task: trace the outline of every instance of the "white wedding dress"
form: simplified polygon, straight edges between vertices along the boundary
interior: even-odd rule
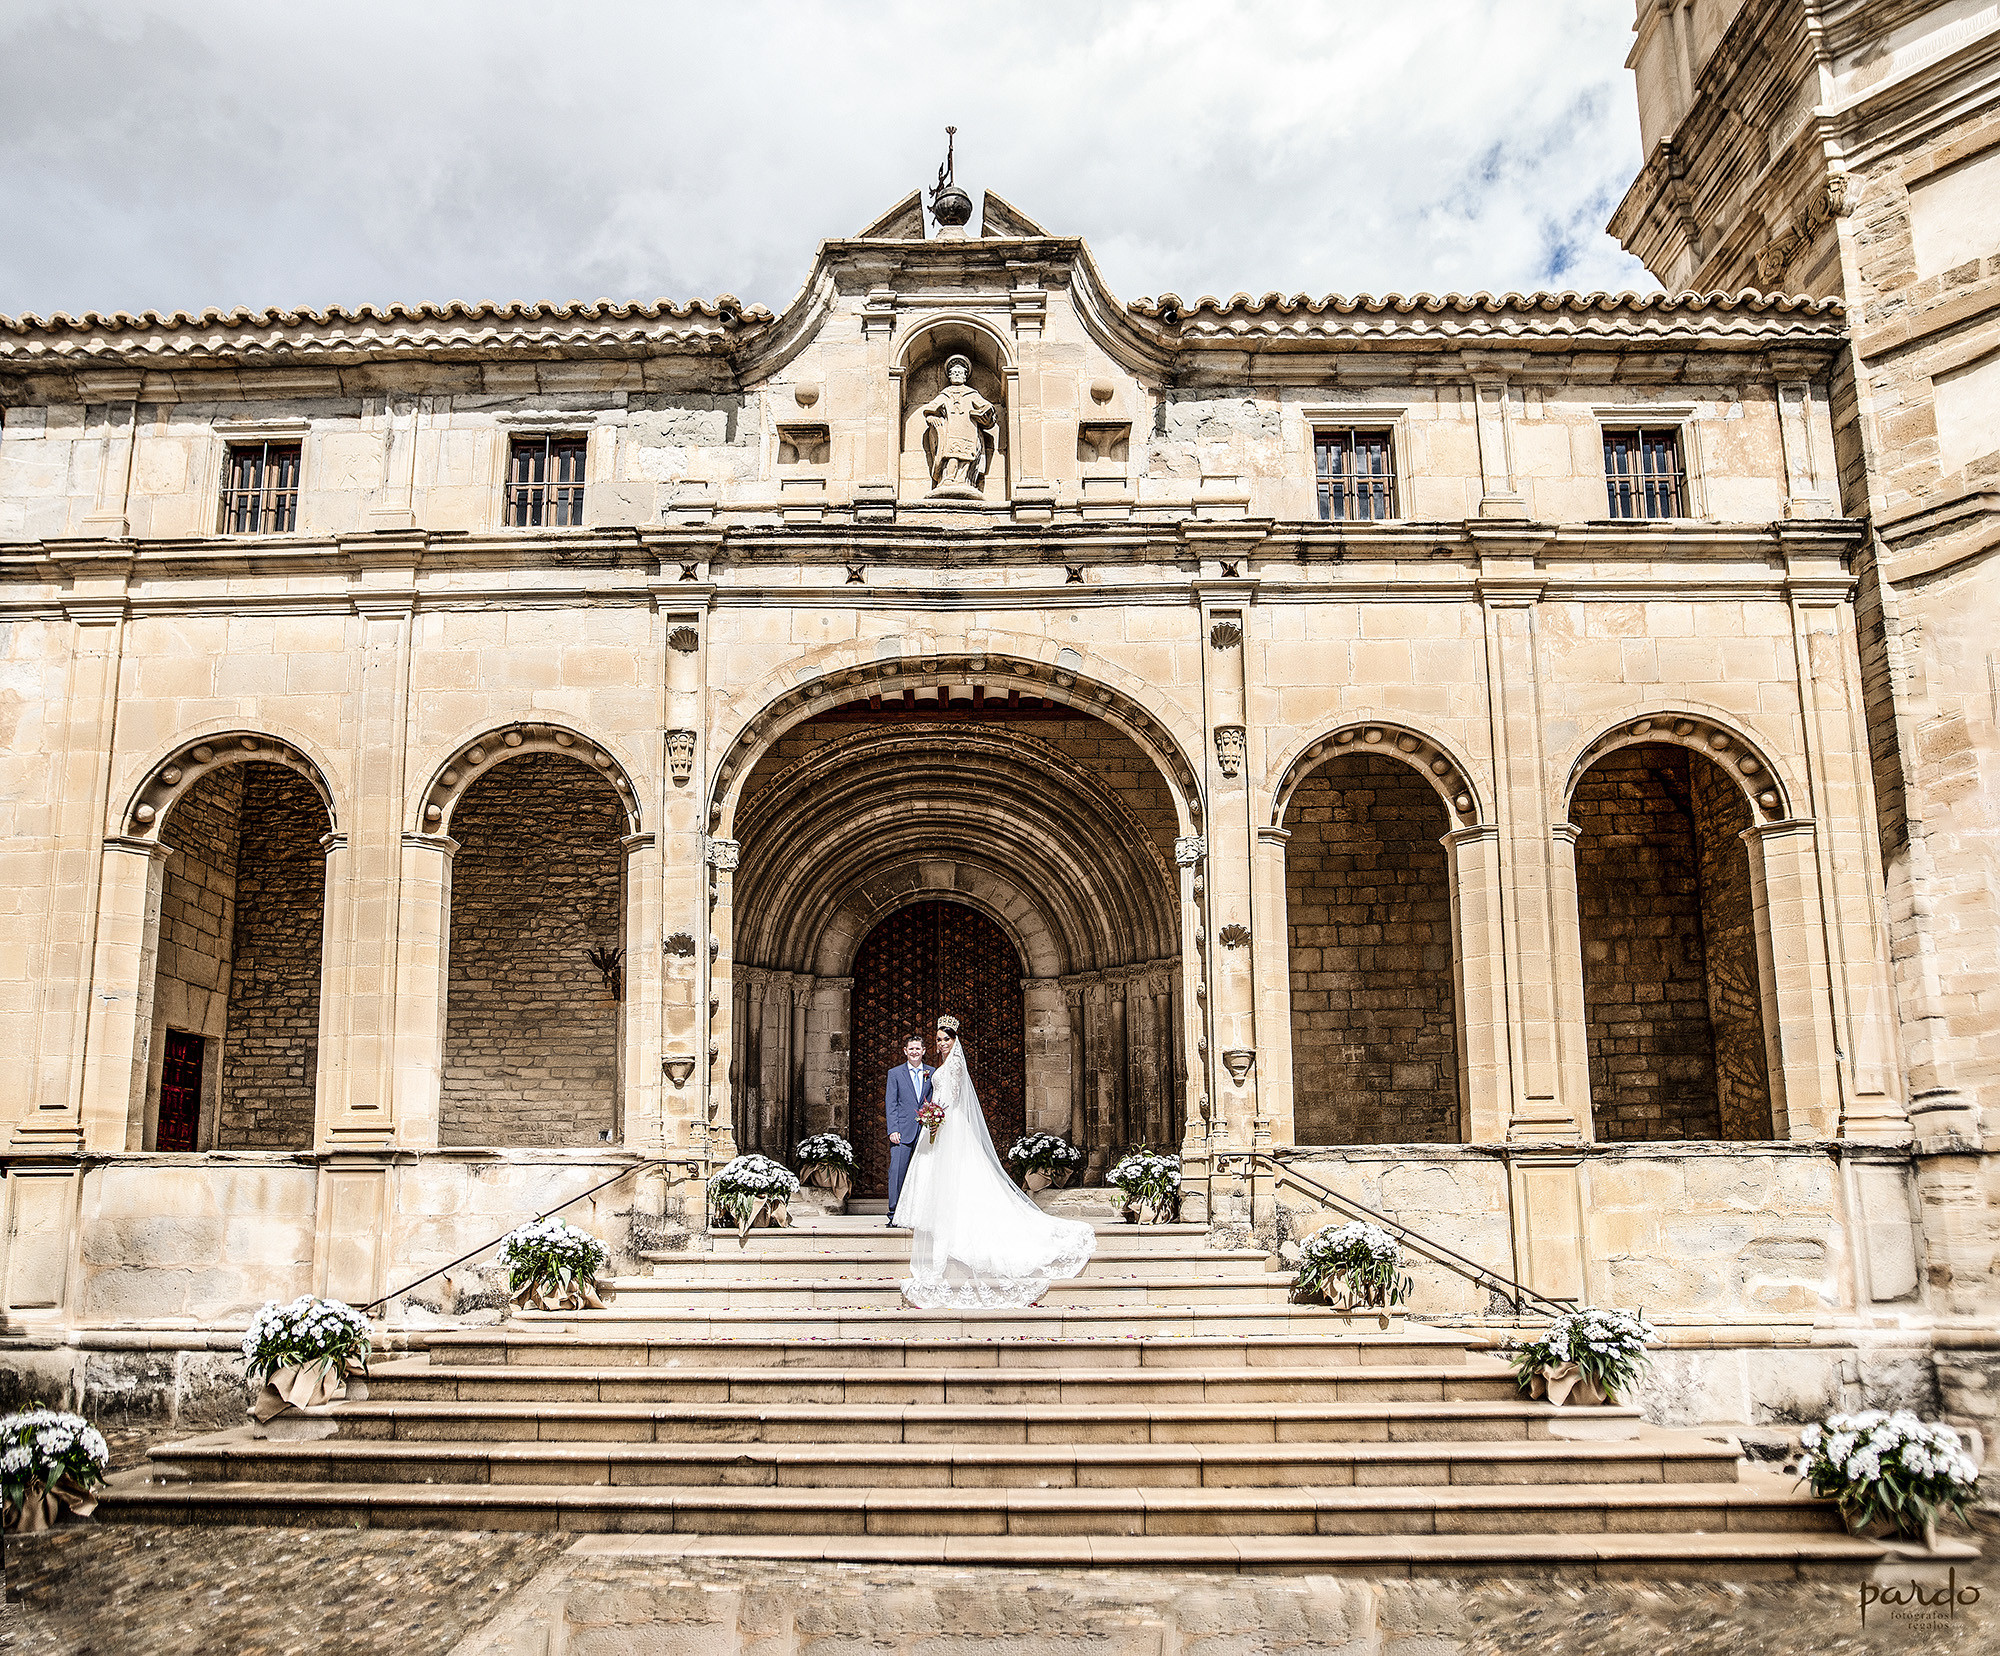
[[[932,1076],[933,1097],[946,1111],[935,1133],[921,1129],[893,1219],[913,1232],[911,1275],[901,1286],[906,1301],[920,1308],[1006,1309],[1033,1305],[1054,1281],[1079,1274],[1096,1248],[1094,1226],[1046,1215],[1007,1175],[994,1149],[967,1066],[962,1040]]]

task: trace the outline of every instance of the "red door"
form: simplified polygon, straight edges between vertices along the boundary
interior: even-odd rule
[[[959,1018],[972,1076],[994,1144],[1002,1157],[1022,1131],[1025,1117],[1024,1016],[1020,958],[1008,936],[982,913],[956,903],[929,901],[908,906],[881,922],[862,944],[853,967],[849,1130],[861,1171],[854,1194],[864,1199],[886,1196],[888,1149],[882,1102],[887,1072],[902,1059],[902,1043],[911,1033],[923,1033],[934,1064],[936,1017],[945,1013]]]
[[[192,1151],[196,1149],[205,1040],[200,1036],[170,1029],[166,1035],[155,1148],[161,1151]]]

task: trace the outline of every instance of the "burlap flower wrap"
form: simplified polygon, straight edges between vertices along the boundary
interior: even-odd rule
[[[1528,1376],[1529,1395],[1536,1400],[1546,1400],[1556,1406],[1592,1407],[1621,1401],[1619,1392],[1603,1390],[1573,1362],[1554,1365],[1542,1365]]]
[[[508,1273],[510,1303],[518,1309],[556,1311],[604,1308],[611,1291],[598,1279],[610,1260],[610,1250],[601,1240],[561,1220],[545,1219],[517,1228],[502,1241],[498,1260]]]
[[[347,1398],[350,1377],[364,1376],[373,1335],[366,1316],[343,1302],[304,1295],[287,1304],[271,1301],[260,1309],[242,1340],[247,1378],[264,1382],[251,1406],[255,1419],[262,1425],[289,1409],[315,1408]]]
[[[11,1533],[34,1533],[52,1528],[65,1517],[90,1518],[97,1504],[95,1486],[102,1481],[110,1457],[102,1435],[79,1416],[35,1408],[0,1419],[0,1484],[4,1484],[4,1515],[0,1515],[0,1527]]]
[[[1622,1402],[1648,1361],[1645,1346],[1658,1335],[1642,1314],[1630,1310],[1582,1307],[1556,1316],[1538,1339],[1513,1343],[1508,1350],[1520,1389],[1536,1400],[1545,1400],[1556,1406],[1591,1407]]]

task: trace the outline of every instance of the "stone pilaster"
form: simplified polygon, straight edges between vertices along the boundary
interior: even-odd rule
[[[84,1051],[81,1114],[84,1148],[109,1152],[143,1149],[144,1111],[160,908],[165,869],[173,848],[145,838],[115,835],[105,841],[99,882],[89,1028]]]
[[[1255,957],[1260,1096],[1271,1144],[1281,1146],[1295,1143],[1289,930],[1286,849],[1291,834],[1283,828],[1263,827],[1256,830],[1254,928],[1250,945]]]
[[[1204,910],[1212,1048],[1206,1057],[1211,1096],[1216,1099],[1211,1136],[1226,1144],[1268,1145],[1270,1127],[1259,1088],[1255,948],[1224,948],[1217,942],[1224,928],[1239,927],[1255,938],[1254,885],[1255,849],[1252,804],[1252,733],[1246,726],[1246,686],[1243,642],[1247,610],[1255,589],[1240,581],[1197,585],[1204,645],[1204,699],[1209,833]],[[1254,757],[1261,763],[1263,743],[1259,732]]]
[[[1824,919],[1821,909],[1815,826],[1809,819],[1754,826],[1746,832],[1759,953],[1762,1006],[1774,1132],[1791,1139],[1827,1139],[1840,1135],[1841,1092]]]
[[[1451,866],[1451,898],[1461,1094],[1467,1140],[1474,1143],[1498,1143],[1506,1141],[1511,1118],[1506,985],[1507,964],[1503,930],[1498,830],[1489,824],[1449,831],[1443,838]]]
[[[403,836],[398,907],[396,978],[394,1104],[396,1143],[405,1148],[435,1148],[440,1141],[442,1068],[448,1009],[452,863],[459,844],[447,836],[409,832]]]

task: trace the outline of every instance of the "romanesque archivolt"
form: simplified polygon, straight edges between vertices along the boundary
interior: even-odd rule
[[[523,723],[496,729],[459,748],[452,759],[441,768],[425,792],[419,814],[423,833],[448,833],[452,811],[474,779],[512,758],[532,752],[564,755],[596,770],[615,789],[626,816],[628,832],[638,832],[641,816],[634,785],[622,766],[600,747],[571,730],[543,723]]]
[[[1397,759],[1424,774],[1463,826],[1480,820],[1479,800],[1462,764],[1437,744],[1411,730],[1390,723],[1370,722],[1344,727],[1311,744],[1291,762],[1273,796],[1272,822],[1281,826],[1293,794],[1310,773],[1328,759],[1351,753],[1378,754]]]
[[[1623,723],[1596,739],[1580,753],[1571,769],[1564,796],[1567,802],[1586,770],[1610,751],[1638,743],[1674,743],[1701,753],[1731,776],[1766,821],[1782,820],[1789,815],[1786,792],[1769,763],[1748,740],[1713,717],[1692,713],[1653,714]]]
[[[172,805],[206,775],[223,766],[253,762],[281,765],[303,776],[314,788],[326,809],[330,825],[338,826],[332,795],[318,767],[294,747],[278,739],[258,733],[235,731],[207,736],[181,747],[149,774],[128,805],[124,832],[154,838]]]

